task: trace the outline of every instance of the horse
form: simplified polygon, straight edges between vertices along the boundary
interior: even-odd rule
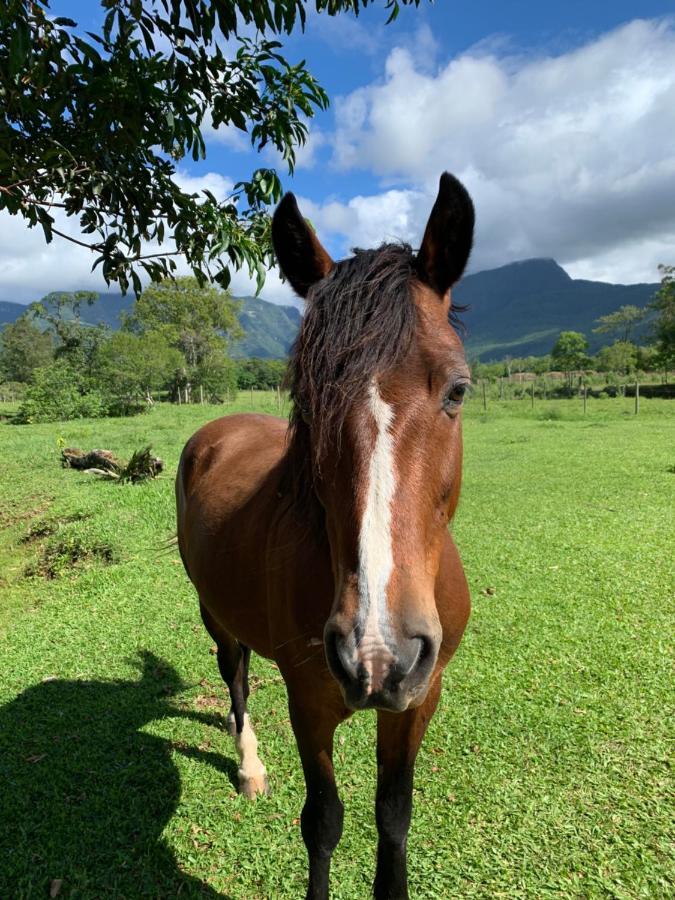
[[[190,438],[181,454],[176,483],[179,550],[187,573],[197,590],[203,624],[217,646],[217,663],[232,700],[227,722],[239,755],[238,788],[249,799],[268,792],[268,780],[247,711],[249,659],[252,651],[275,662],[286,684],[290,717],[307,786],[300,828],[308,855],[308,899],[328,899],[330,861],[341,835],[344,817],[331,758],[336,727],[357,710],[377,710],[377,784],[375,804],[378,844],[373,892],[376,900],[408,898],[406,846],[411,817],[414,764],[420,744],[439,700],[443,670],[459,644],[470,613],[470,597],[462,564],[448,527],[459,498],[462,460],[461,407],[470,379],[449,290],[462,275],[472,247],[475,209],[463,184],[445,172],[417,254],[407,244],[389,243],[334,263],[303,216],[292,193],[284,194],[272,218],[272,240],[281,272],[307,307],[289,360],[290,420],[255,414],[229,415],[205,425]]]

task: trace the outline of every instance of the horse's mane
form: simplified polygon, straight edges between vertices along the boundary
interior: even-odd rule
[[[417,310],[410,291],[416,275],[416,257],[408,244],[389,243],[372,250],[355,249],[353,256],[336,264],[327,276],[308,291],[306,310],[299,333],[291,350],[287,380],[293,405],[291,414],[287,459],[290,466],[291,490],[295,503],[303,507],[314,494],[313,485],[314,475],[329,452],[339,453],[341,431],[352,404],[365,391],[373,376],[390,370],[408,355],[416,332]],[[308,423],[313,425],[313,446],[310,442]],[[454,311],[451,320],[457,324]]]

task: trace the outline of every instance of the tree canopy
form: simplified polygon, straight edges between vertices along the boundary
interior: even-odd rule
[[[648,311],[635,305],[623,305],[619,309],[612,313],[600,317],[595,321],[599,324],[594,330],[595,333],[602,333],[617,334],[619,342],[629,342],[633,331],[636,326],[645,319]]]
[[[588,341],[582,333],[571,331],[562,331],[559,336],[551,352],[551,357],[553,364],[559,366],[562,371],[569,373],[583,368],[587,363]]]
[[[661,364],[665,368],[669,368],[675,365],[675,266],[660,265],[659,270],[662,275],[661,286],[650,306],[657,312],[657,318],[654,325],[654,337]]]
[[[54,209],[78,219],[82,245],[91,249],[106,281],[141,291],[141,270],[157,282],[175,270],[175,256],[183,255],[201,283],[210,276],[223,286],[229,284],[231,267],[246,266],[262,286],[266,266],[273,261],[267,205],[279,199],[282,189],[277,173],[262,167],[234,186],[228,198],[218,199],[206,189],[198,195],[182,189],[176,175],[176,163],[188,156],[197,161],[206,155],[204,127],[234,127],[248,134],[253,148],[276,147],[292,172],[296,147],[307,139],[306,120],[328,105],[328,96],[302,61],[292,65],[280,52],[278,37],[304,27],[308,0],[99,0],[106,14],[100,32],[82,32],[72,19],[50,15],[48,0],[8,0],[0,5],[0,208],[24,218],[29,226],[42,226],[47,243],[55,236],[74,240],[55,224]],[[357,13],[375,0],[313,0],[315,10],[331,16],[346,12]],[[419,5],[420,0],[380,0],[393,20],[402,5]]]
[[[15,382],[28,382],[34,371],[50,362],[53,354],[53,345],[51,335],[37,327],[28,315],[24,314],[13,323],[6,324],[0,333],[0,379]]]

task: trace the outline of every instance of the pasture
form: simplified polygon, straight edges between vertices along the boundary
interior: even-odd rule
[[[454,529],[471,588],[474,611],[463,643],[445,675],[444,695],[418,758],[409,857],[411,896],[423,898],[667,897],[675,890],[668,741],[672,726],[673,535],[675,499],[675,409],[668,401],[644,400],[637,418],[631,400],[589,400],[585,418],[579,401],[490,403],[486,414],[477,395],[466,406],[464,486]],[[296,898],[304,894],[306,863],[298,821],[305,792],[279,674],[269,662],[253,657],[250,709],[273,794],[252,804],[237,795],[233,741],[219,728],[228,706],[193,593],[175,549],[165,544],[174,530],[173,477],[183,442],[201,423],[222,414],[223,406],[158,407],[143,417],[0,428],[0,898],[45,897],[52,885],[60,897],[167,897]],[[336,769],[345,811],[345,831],[332,863],[332,897],[359,900],[369,895],[376,839],[373,809],[375,783],[374,714],[361,712],[338,730]],[[149,442],[168,465],[164,477],[142,486],[118,485],[59,467],[59,444],[107,447],[123,456]],[[278,412],[274,395],[244,393],[234,408]]]

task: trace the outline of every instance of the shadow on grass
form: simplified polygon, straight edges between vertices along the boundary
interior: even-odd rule
[[[171,742],[140,731],[150,721],[183,714],[216,725],[219,717],[188,713],[173,706],[169,699],[184,688],[174,669],[149,653],[143,653],[141,677],[134,681],[51,681],[31,687],[0,710],[0,898],[47,897],[53,880],[63,879],[59,897],[86,898],[191,897],[224,898],[206,884],[183,873],[162,835],[180,800],[180,778],[171,758]],[[181,751],[219,768],[236,784],[236,763],[217,754],[204,753],[196,748],[185,748]]]

